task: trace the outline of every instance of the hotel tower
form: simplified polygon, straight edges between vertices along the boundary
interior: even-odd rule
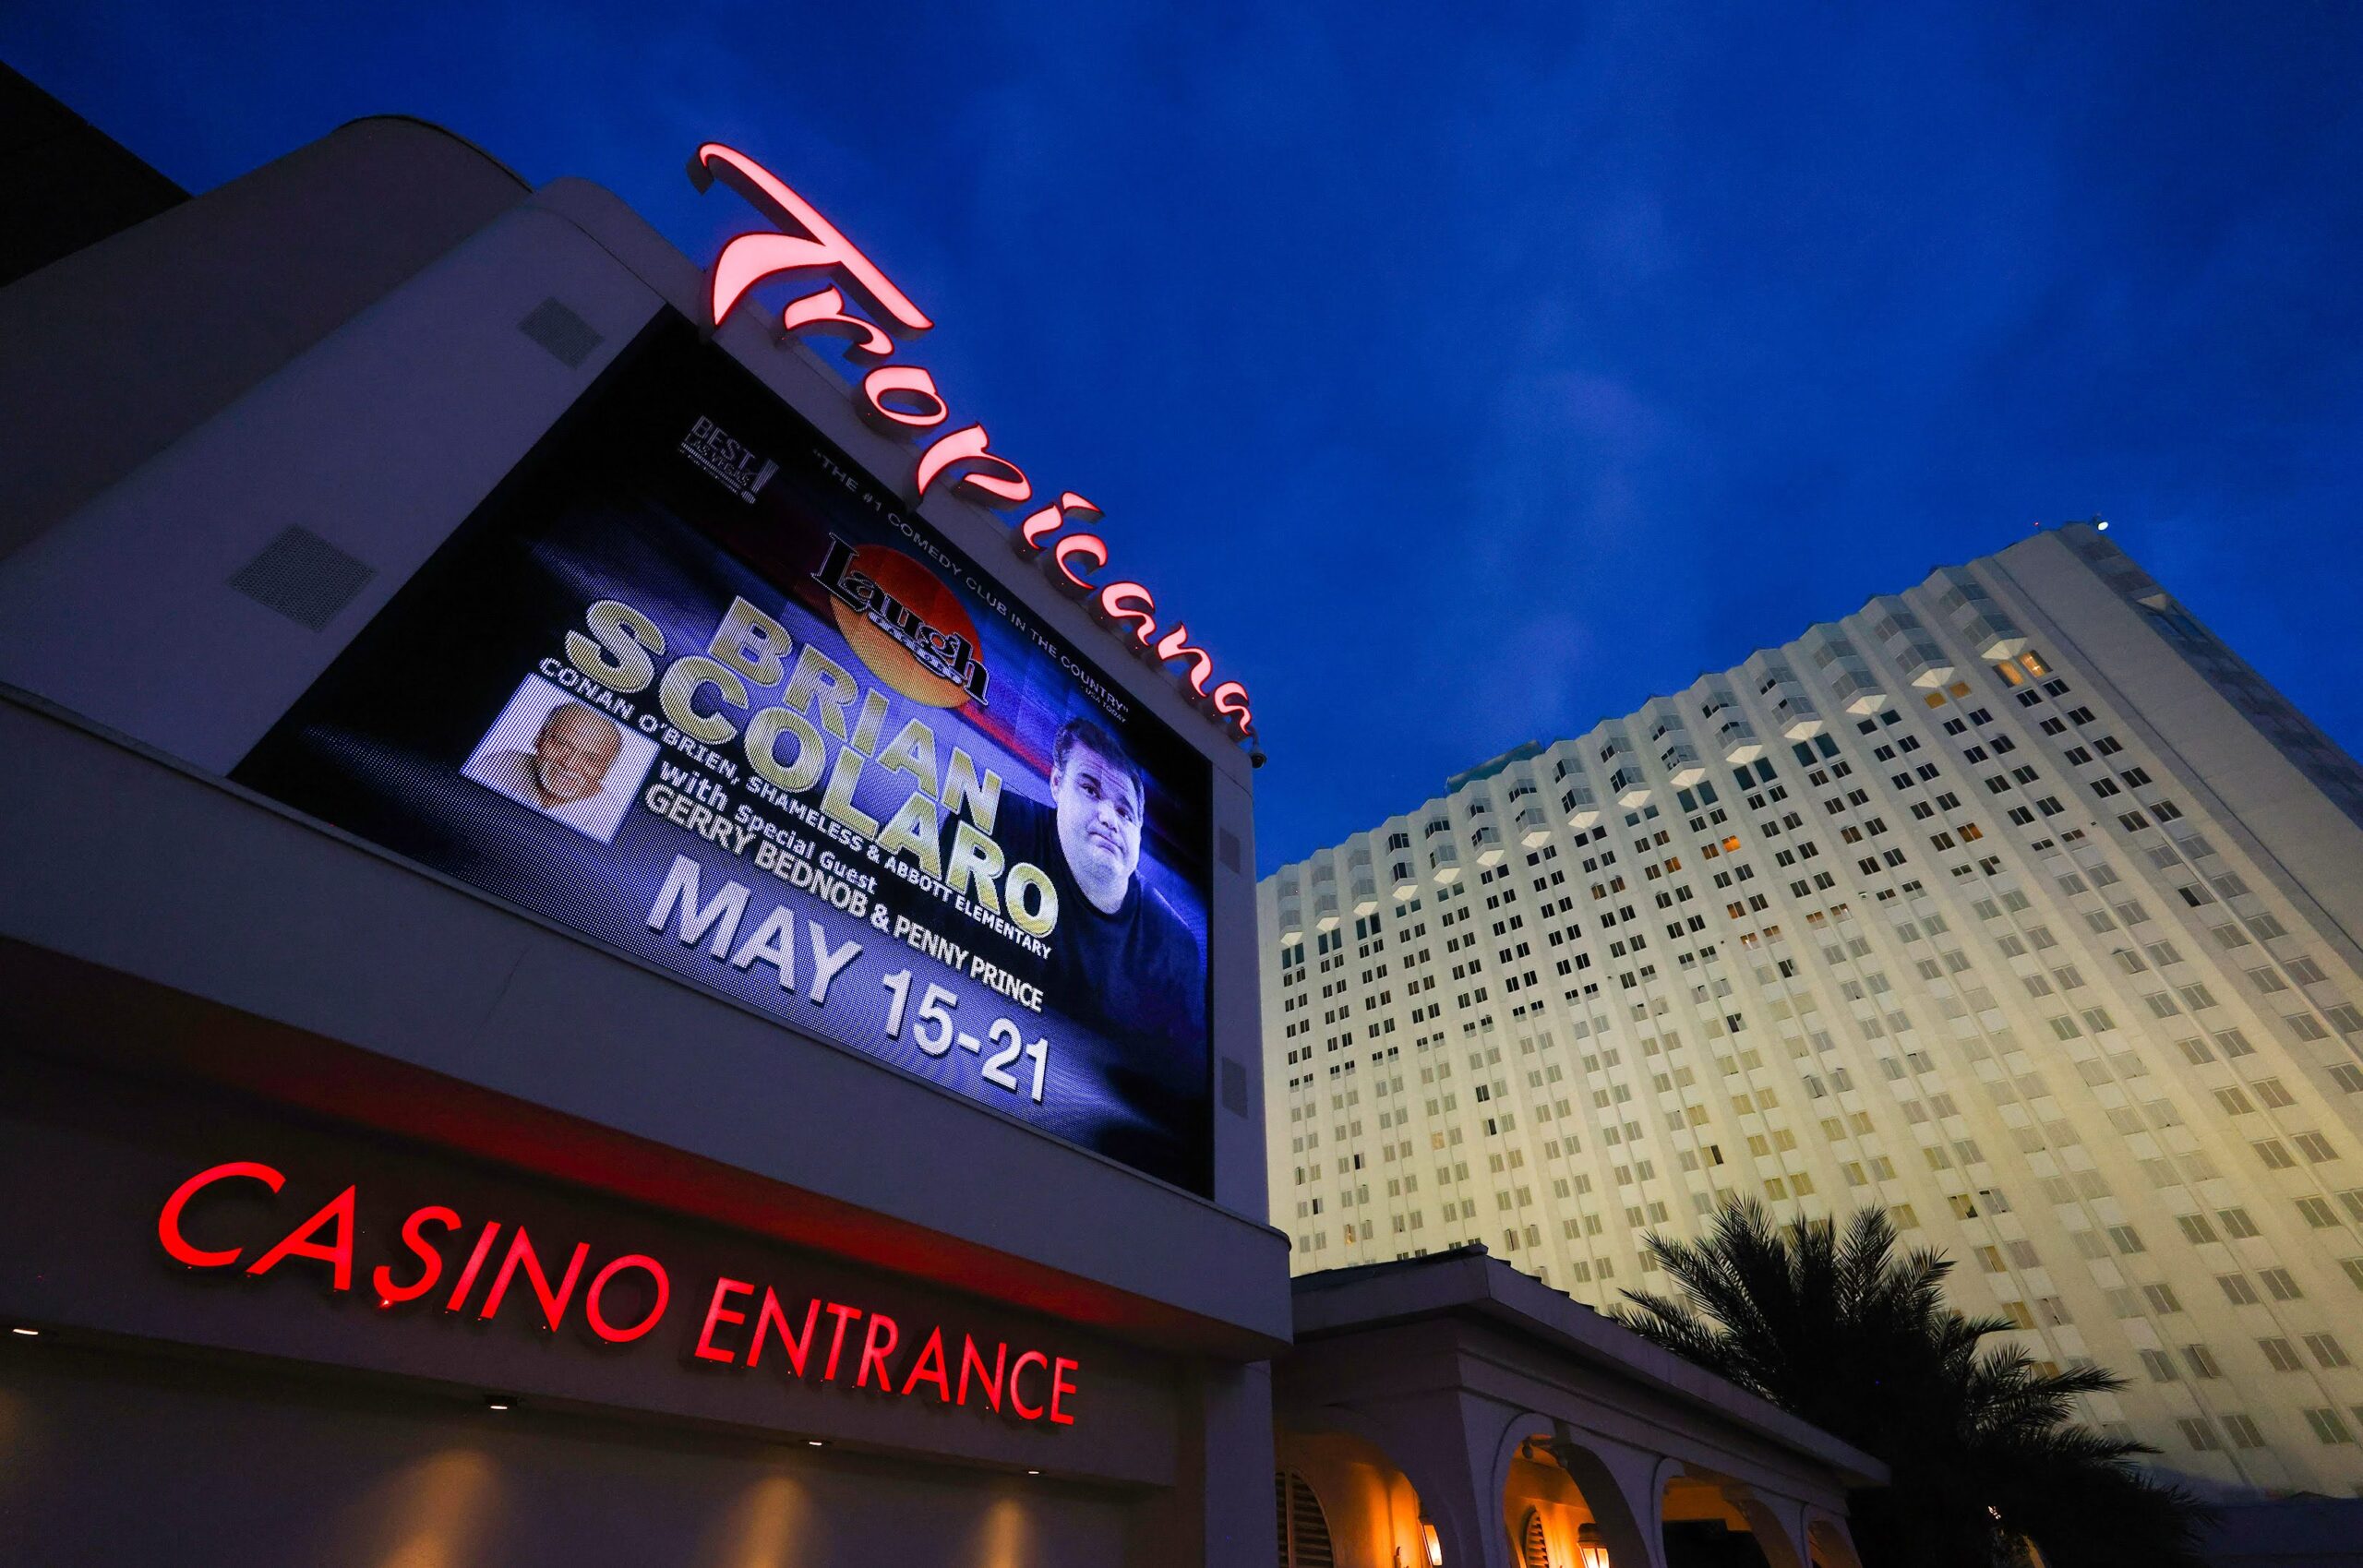
[[[2088,1417],[2163,1450],[2160,1465],[2235,1486],[2347,1493],[2363,1478],[2363,771],[2095,526],[2058,527],[1926,580],[1564,740],[1525,745],[1448,781],[1443,794],[1277,872],[1259,887],[1272,1212],[1302,1274],[1474,1243],[1601,1310],[1653,1286],[1643,1237],[1697,1235],[1724,1203],[1756,1197],[1785,1217],[1887,1205],[1909,1243],[1949,1253],[1959,1308],[2007,1316],[2039,1361],[2103,1363],[2129,1380]]]

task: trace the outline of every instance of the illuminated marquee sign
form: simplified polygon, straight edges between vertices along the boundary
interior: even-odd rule
[[[576,1321],[605,1345],[632,1345],[674,1323],[692,1362],[760,1370],[768,1355],[784,1378],[850,1386],[963,1407],[975,1404],[1024,1422],[1073,1426],[1078,1359],[998,1340],[987,1342],[930,1324],[924,1337],[887,1313],[813,1296],[791,1311],[774,1287],[722,1276],[691,1300],[703,1299],[693,1341],[688,1338],[689,1312],[677,1311],[672,1273],[654,1255],[624,1252],[592,1267],[594,1249],[587,1240],[544,1257],[522,1223],[508,1232],[498,1219],[472,1221],[441,1203],[415,1206],[399,1225],[400,1251],[365,1273],[357,1253],[358,1187],[350,1184],[307,1217],[241,1241],[217,1214],[208,1225],[200,1212],[213,1200],[258,1186],[275,1197],[287,1182],[282,1171],[258,1161],[231,1161],[197,1172],[173,1191],[158,1212],[157,1237],[166,1255],[192,1269],[231,1271],[259,1278],[295,1263],[320,1266],[334,1293],[370,1290],[381,1311],[433,1299],[446,1313],[492,1322],[508,1307],[513,1316],[538,1313],[538,1325],[554,1334]]]
[[[719,177],[775,225],[775,231],[740,233],[725,244],[709,272],[708,320],[718,328],[761,281],[790,274],[826,275],[832,284],[789,301],[780,316],[782,333],[817,332],[849,339],[849,352],[870,361],[890,361],[898,350],[897,337],[916,337],[934,324],[881,269],[797,192],[746,155],[718,142],[702,145],[689,169],[701,191]],[[1069,522],[1089,523],[1104,514],[1073,490],[1015,522],[1013,543],[1022,555],[1046,559],[1057,579],[1135,652],[1162,666],[1187,660],[1180,680],[1214,718],[1244,737],[1253,734],[1248,691],[1236,678],[1211,684],[1215,662],[1206,651],[1191,643],[1186,624],[1177,620],[1160,634],[1158,604],[1150,590],[1139,581],[1086,576],[1110,565],[1106,540],[1083,529],[1059,534]],[[860,409],[870,426],[900,440],[926,440],[916,459],[914,484],[921,499],[937,485],[980,497],[989,508],[1014,507],[1035,498],[1031,481],[1013,461],[990,450],[985,427],[974,421],[951,429],[951,409],[926,368],[899,361],[876,365],[859,383]],[[848,312],[846,291],[852,291],[867,316]]]
[[[1213,1095],[1207,951],[1215,838],[1209,760],[839,448],[682,312],[655,318],[233,770],[239,784],[772,1018],[858,1051],[1067,1142],[1202,1194],[1211,1189]],[[652,1072],[686,1041],[638,1042]],[[779,1137],[826,1106],[783,1107]]]

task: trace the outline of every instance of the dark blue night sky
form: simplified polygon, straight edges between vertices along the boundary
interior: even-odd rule
[[[0,3],[0,54],[188,187],[206,189],[361,114],[403,111],[451,126],[536,182],[578,174],[612,187],[701,261],[745,215],[733,197],[694,195],[681,169],[701,138],[728,138],[768,161],[851,233],[941,324],[926,353],[943,387],[1036,480],[1101,502],[1118,557],[1250,682],[1272,764],[1260,774],[1260,861],[1268,869],[1432,796],[1446,774],[1526,738],[1565,735],[2049,521],[2105,514],[2117,539],[2344,743],[2363,741],[2352,552],[2363,514],[2363,9],[2322,0],[2251,6],[1304,6],[531,5],[244,6]]]

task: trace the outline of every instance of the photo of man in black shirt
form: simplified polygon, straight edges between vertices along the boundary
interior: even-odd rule
[[[1041,980],[1050,1007],[1116,1040],[1146,1041],[1196,1050],[1205,1038],[1205,964],[1196,937],[1169,904],[1137,876],[1146,802],[1144,773],[1118,740],[1090,719],[1077,717],[1063,724],[1053,741],[1050,807],[1013,794],[1003,797],[994,835],[1012,861],[1028,861],[1048,870],[1059,895],[1059,912]]]

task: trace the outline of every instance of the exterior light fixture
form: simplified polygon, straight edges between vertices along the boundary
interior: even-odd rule
[[[1030,1468],[1026,1472],[1028,1477],[1038,1477],[1042,1472],[1038,1468]]]
[[[487,1409],[497,1412],[504,1412],[511,1409],[511,1404],[507,1396],[493,1394],[487,1396],[486,1402]]]
[[[1427,1562],[1431,1568],[1441,1568],[1444,1561],[1438,1530],[1423,1513],[1421,1516],[1421,1525],[1424,1539]]]
[[[824,1446],[823,1440],[807,1440],[807,1446],[814,1448],[820,1448]]]
[[[1603,1543],[1601,1534],[1596,1523],[1588,1521],[1578,1527],[1577,1538],[1580,1568],[1611,1568],[1610,1555]]]
[[[11,1333],[17,1335],[28,1337],[38,1337],[41,1332],[37,1329],[28,1326],[16,1326],[11,1329]]]

